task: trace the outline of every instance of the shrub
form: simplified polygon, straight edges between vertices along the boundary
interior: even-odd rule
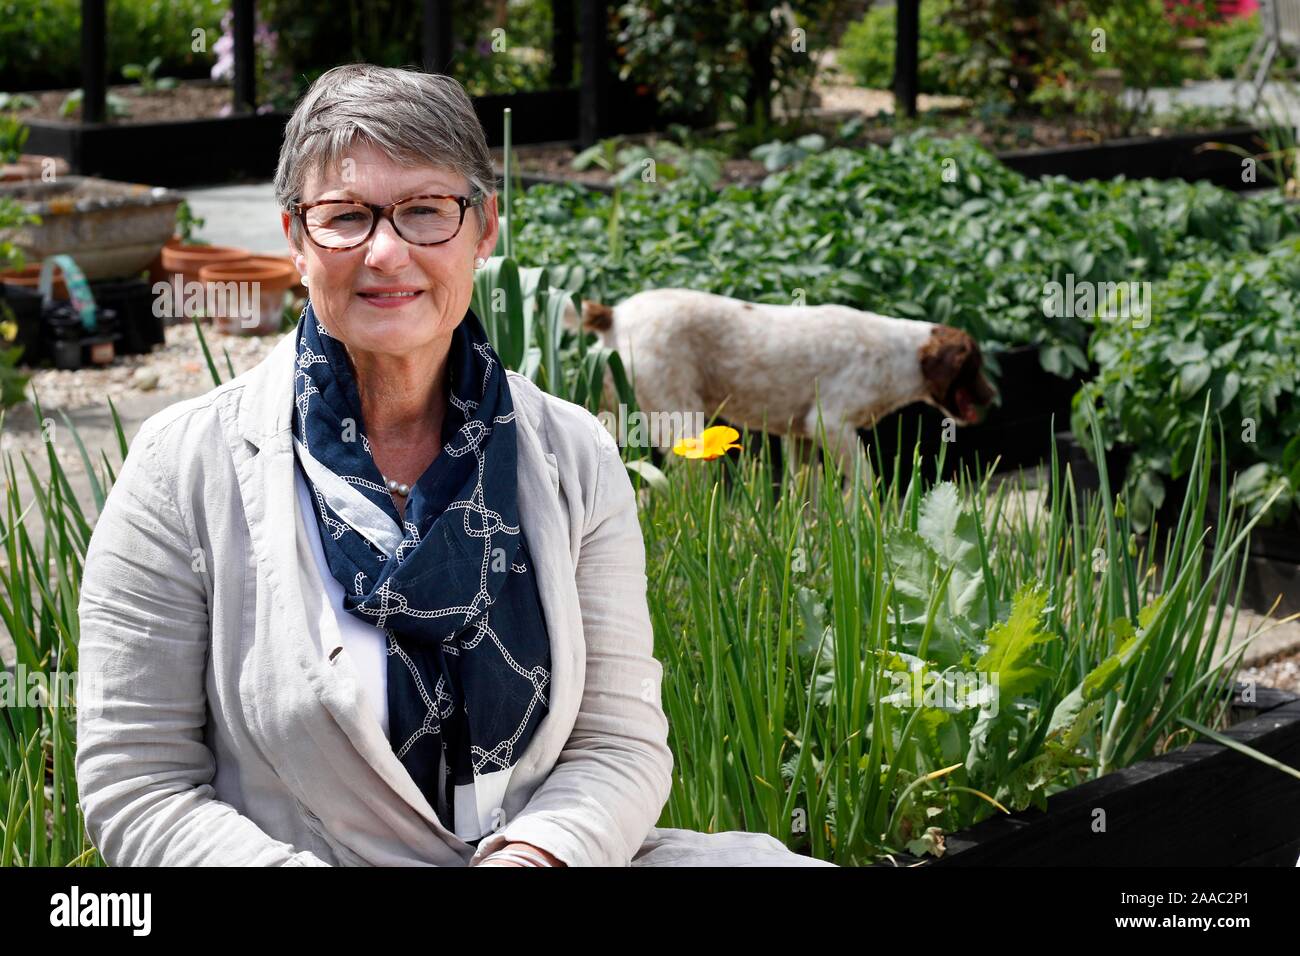
[[[921,6],[918,76],[921,93],[979,96],[985,92],[977,82],[964,80],[962,71],[964,59],[970,48],[970,43],[965,33],[951,24],[950,15],[954,6],[953,0],[926,0]],[[849,25],[840,41],[838,63],[863,86],[879,89],[891,88],[894,67],[896,11],[890,6],[872,8],[863,18]]]

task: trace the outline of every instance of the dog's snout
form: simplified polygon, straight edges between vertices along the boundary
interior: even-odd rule
[[[936,325],[920,351],[921,370],[933,403],[959,420],[969,424],[979,421],[981,408],[994,400],[996,393],[982,372],[982,356],[977,342],[967,332],[947,326]]]

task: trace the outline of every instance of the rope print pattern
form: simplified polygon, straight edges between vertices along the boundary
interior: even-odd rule
[[[518,521],[516,486],[516,419],[505,372],[472,310],[454,331],[448,358],[449,389],[441,452],[412,488],[401,519],[372,455],[361,418],[359,394],[345,347],[320,323],[309,301],[297,325],[294,435],[312,455],[359,495],[383,509],[403,535],[391,559],[330,506],[324,495],[307,479],[328,565],[345,590],[344,609],[385,632],[387,641],[389,734],[394,751],[449,829],[455,830],[453,790],[484,774],[511,768],[528,744],[547,707],[550,676],[549,641],[527,546]],[[461,831],[477,831],[477,821],[462,821]]]

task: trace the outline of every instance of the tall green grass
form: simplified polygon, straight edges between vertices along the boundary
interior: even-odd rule
[[[1047,795],[1191,740],[1178,718],[1221,727],[1242,646],[1227,654],[1220,638],[1233,631],[1245,570],[1246,526],[1225,501],[1207,497],[1216,442],[1207,418],[1202,424],[1191,485],[1176,527],[1140,546],[1102,467],[1100,493],[1083,497],[1069,471],[1053,458],[1039,508],[1026,507],[1031,489],[981,475],[937,483],[915,467],[911,483],[872,473],[864,457],[848,496],[840,495],[836,465],[810,499],[811,464],[789,469],[780,494],[774,493],[766,445],[757,459],[673,462],[667,487],[649,494],[643,517],[657,655],[665,664],[664,700],[676,762],[674,782],[661,826],[765,831],[810,854],[844,864],[862,864],[894,852],[940,852],[942,835],[999,812],[1044,805]],[[999,710],[922,708],[896,693],[896,674],[912,666],[952,682],[974,673],[997,674]],[[1219,532],[1207,546],[1206,518]]]
[[[72,423],[62,414],[63,426],[55,425],[46,444],[49,478],[41,478],[24,452],[21,466],[31,488],[31,501],[22,501],[18,472],[12,453],[5,454],[6,487],[0,526],[0,615],[16,649],[16,673],[45,675],[50,693],[42,694],[38,706],[0,706],[0,866],[103,865],[103,860],[88,840],[78,802],[74,771],[75,749],[75,709],[57,689],[73,687],[77,669],[78,615],[82,563],[94,522],[116,472],[106,452],[100,451],[99,471]],[[54,451],[60,426],[72,439],[88,473],[95,512],[90,515],[75,493]],[[127,444],[116,409],[109,399],[121,461],[126,456]],[[37,422],[46,421],[38,400],[35,404]],[[32,531],[39,517],[40,536]],[[0,411],[0,434],[4,426],[4,413]]]

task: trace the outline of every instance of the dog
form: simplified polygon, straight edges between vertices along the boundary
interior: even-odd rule
[[[659,413],[675,421],[706,421],[719,413],[729,424],[796,438],[804,457],[818,440],[818,400],[827,450],[836,457],[842,476],[851,476],[859,444],[857,428],[872,428],[883,416],[915,402],[928,403],[960,425],[976,423],[996,394],[983,374],[980,347],[968,333],[936,323],[884,316],[839,305],[793,306],[751,303],[711,293],[673,288],[641,292],[612,307],[585,299],[582,304],[581,329],[597,333],[603,344],[620,353],[642,413]],[[661,452],[670,451],[677,437],[651,428],[651,444]],[[618,406],[611,377],[607,372],[602,407],[613,410]],[[569,309],[566,320],[571,327],[579,325],[576,309]]]

